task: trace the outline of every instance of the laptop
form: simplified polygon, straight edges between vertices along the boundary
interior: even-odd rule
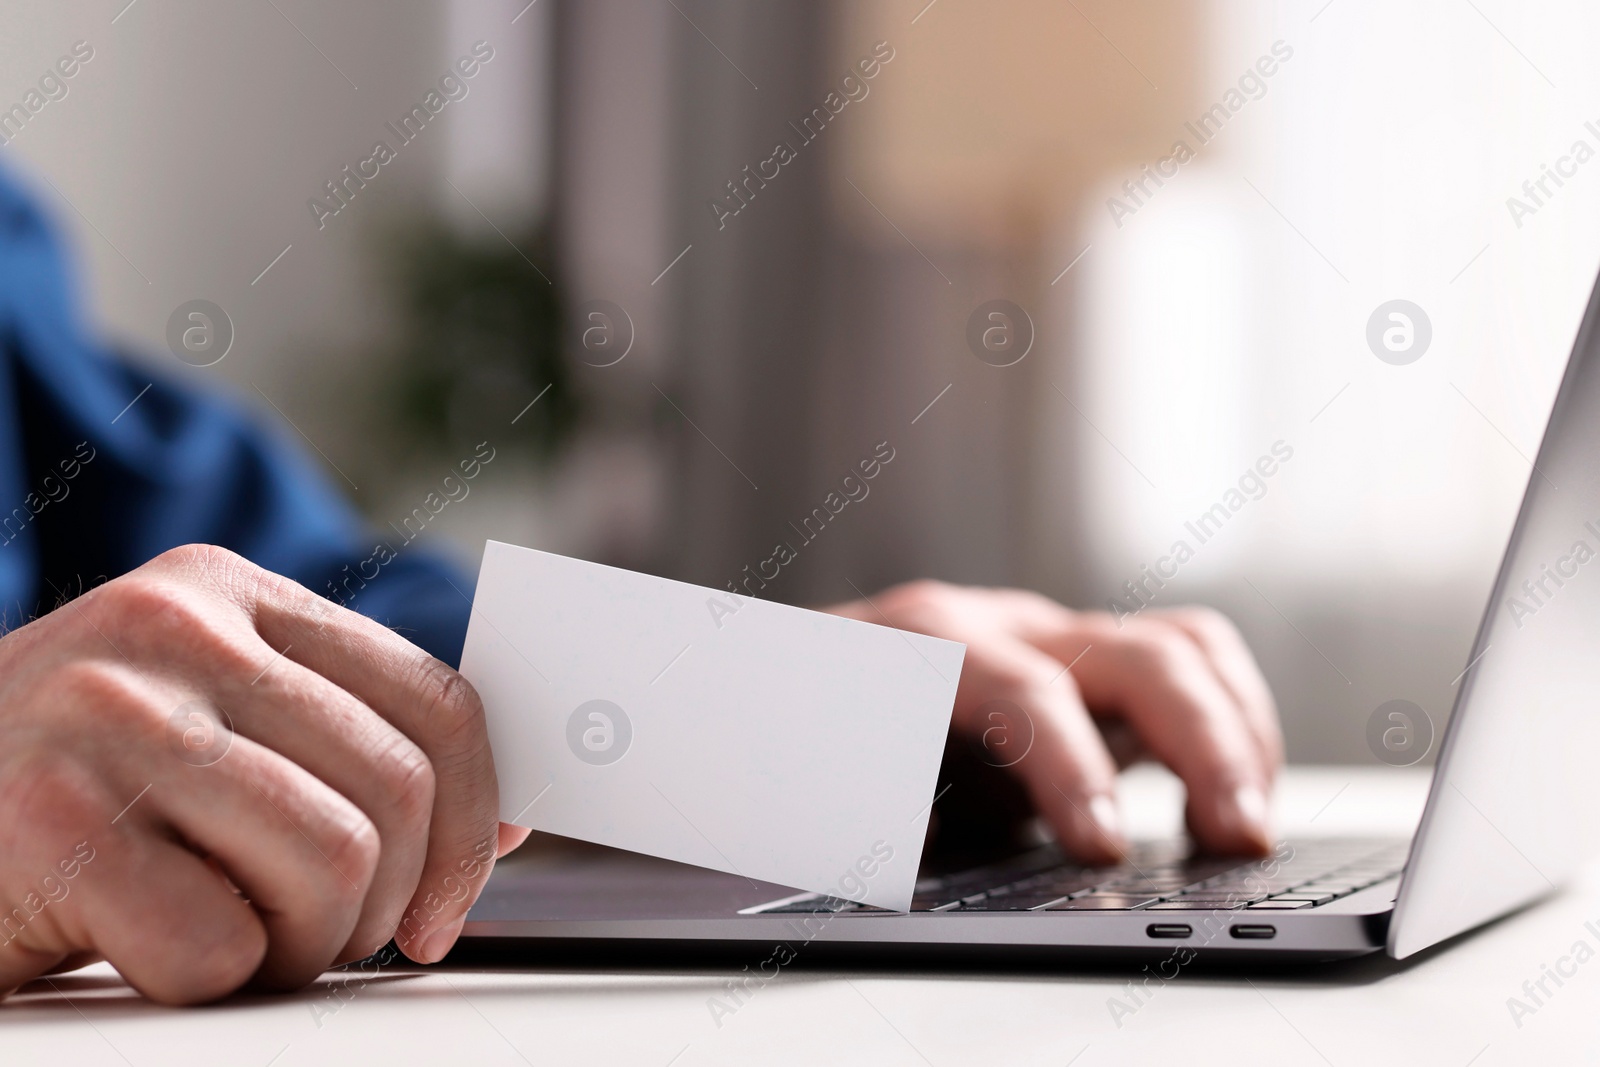
[[[545,862],[507,861],[498,867],[464,926],[459,955],[520,958],[538,950],[687,952],[726,949],[776,967],[802,955],[1028,958],[1063,961],[1184,951],[1215,958],[1335,959],[1383,951],[1401,959],[1518,909],[1554,891],[1600,849],[1600,554],[1600,294],[1598,283],[1577,335],[1500,569],[1462,677],[1419,825],[1411,840],[1327,839],[1282,842],[1267,858],[1249,861],[1193,854],[1183,842],[1138,843],[1119,867],[1076,866],[1051,843],[949,869],[924,868],[910,913],[898,913],[650,858],[583,845]]]

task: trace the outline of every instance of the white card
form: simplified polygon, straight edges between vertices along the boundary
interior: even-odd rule
[[[500,788],[500,818],[509,823],[901,911],[909,910],[965,645],[491,541],[486,547],[460,669],[482,697]]]

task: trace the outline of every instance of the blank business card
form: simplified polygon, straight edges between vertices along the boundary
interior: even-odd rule
[[[962,644],[491,541],[486,547],[460,669],[482,696],[500,789],[501,819],[509,823],[901,911],[909,908],[965,648]]]

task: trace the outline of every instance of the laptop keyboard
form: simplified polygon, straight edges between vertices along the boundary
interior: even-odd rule
[[[1050,845],[1001,863],[919,880],[910,910],[917,912],[1221,911],[1282,911],[1319,907],[1400,874],[1410,843],[1361,839],[1321,839],[1281,844],[1269,858],[1248,861],[1185,855],[1177,844],[1158,843],[1135,845],[1121,866],[1090,868],[1064,862],[1058,849]],[[819,893],[804,898],[788,898],[751,911],[762,914],[888,913],[883,909]]]

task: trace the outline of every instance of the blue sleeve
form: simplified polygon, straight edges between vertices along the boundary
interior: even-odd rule
[[[0,618],[11,627],[96,582],[115,577],[180,544],[207,543],[224,547],[383,623],[452,665],[458,663],[470,608],[471,580],[417,545],[373,535],[286,433],[268,429],[230,402],[166,375],[120,360],[90,336],[74,294],[74,280],[53,227],[12,176],[0,170]]]

